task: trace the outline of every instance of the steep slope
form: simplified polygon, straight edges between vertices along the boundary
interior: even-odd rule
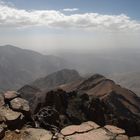
[[[29,103],[32,109],[32,111],[34,111],[37,105],[44,101],[46,93],[46,91],[48,91],[52,89],[56,88],[60,86],[60,87],[66,84],[72,84],[73,82],[76,83],[79,81],[82,81],[83,78],[81,77],[80,76],[78,72],[74,70],[66,69],[64,69],[53,73],[49,75],[44,78],[39,78],[41,79],[36,80],[30,85],[26,85],[19,89],[18,91],[21,95],[24,98],[29,101]]]
[[[102,126],[107,125],[114,125],[119,127],[125,129],[128,135],[132,136],[140,134],[140,98],[136,94],[129,90],[118,85],[114,81],[107,79],[102,75],[96,74],[85,80],[78,82],[77,86],[73,86],[73,84],[68,84],[58,87],[67,87],[68,91],[67,92],[60,89],[52,91],[46,93],[44,97],[44,102],[38,104],[36,111],[36,119],[41,126],[48,129],[48,125],[58,127],[59,126],[63,127],[72,124],[79,124],[85,121],[94,121]],[[48,122],[49,119],[49,124],[45,124],[44,122]]]
[[[62,59],[54,56],[44,55],[41,54],[33,51],[21,49],[10,45],[5,45],[7,46],[0,46],[0,90],[13,89],[17,89],[26,84],[38,78],[46,75],[61,69],[67,67],[66,65],[67,63]]]

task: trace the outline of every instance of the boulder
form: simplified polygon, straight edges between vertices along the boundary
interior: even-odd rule
[[[43,129],[28,128],[23,129],[25,130],[21,130],[19,134],[13,131],[9,132],[8,131],[3,139],[4,140],[51,140],[53,135],[52,134],[51,132]]]
[[[15,91],[8,91],[4,93],[4,96],[5,100],[9,100],[8,101],[13,99],[19,96],[19,95],[20,94]]]
[[[67,135],[71,135],[75,133],[80,133],[92,130],[92,129],[96,129],[100,127],[100,126],[93,122],[86,122],[84,123],[80,124],[82,125],[72,125],[68,126],[61,130],[61,134],[65,136]]]
[[[13,110],[24,112],[29,112],[30,110],[29,104],[27,100],[23,99],[18,97],[19,98],[16,98],[10,101],[10,105]]]
[[[61,130],[61,134],[57,135],[58,140],[129,140],[128,136],[124,134],[121,134],[126,132],[122,129],[118,128],[114,126],[107,125],[107,126],[101,128],[100,126],[95,123],[90,121],[91,122],[85,122],[80,125],[74,125],[68,126],[64,128]]]
[[[124,134],[125,132],[125,130],[117,127],[116,126],[108,125],[107,125],[103,127],[107,128],[106,129],[113,133],[118,134]]]
[[[16,127],[20,127],[21,123],[22,125],[23,119],[24,117],[22,113],[18,112],[16,112],[12,110],[8,107],[1,107],[0,110],[0,118],[2,118],[2,121],[6,123],[4,124],[7,124],[9,128],[14,129]]]

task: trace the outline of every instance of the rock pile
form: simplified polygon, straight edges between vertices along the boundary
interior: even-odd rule
[[[31,122],[32,118],[31,120],[30,110],[29,106],[28,101],[24,100],[25,99],[20,98],[20,96],[17,92],[13,91],[8,91],[3,94],[0,94],[0,137],[1,139],[4,135],[5,131],[9,130],[13,130],[20,129],[26,124],[30,121]]]
[[[30,109],[28,101],[27,102],[24,98],[23,100],[18,93],[14,91],[9,91],[2,94],[0,96],[0,140],[129,140],[129,137],[125,134],[125,130],[122,129],[111,125],[106,125],[102,127],[95,123],[91,121],[85,122],[79,125],[76,125],[72,124],[61,129],[60,125],[62,117],[64,120],[65,116],[58,115],[58,111],[51,107],[45,108],[41,110],[38,113],[39,117],[35,116],[39,119],[40,124],[35,126],[30,113]],[[139,140],[140,137],[133,137],[135,138],[131,138],[131,140]],[[53,127],[58,125],[57,131],[53,129],[51,129],[56,127]],[[53,124],[54,122],[54,126],[51,126],[50,123]],[[47,130],[46,130],[42,128],[46,127]],[[45,113],[47,114],[45,119]],[[42,116],[44,118],[41,118],[41,114]],[[61,111],[63,112],[63,108]],[[42,121],[42,126],[41,124]]]

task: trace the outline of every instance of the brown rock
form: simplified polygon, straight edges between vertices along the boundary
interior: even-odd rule
[[[0,110],[0,117],[2,118],[3,122],[4,122],[9,126],[7,127],[14,128],[19,127],[22,121],[23,121],[23,117],[24,117],[22,113],[16,112],[11,110],[10,108],[6,107],[1,107]]]
[[[113,139],[113,136],[108,134],[104,129],[100,128],[98,129],[96,129],[88,132],[77,134],[72,135],[68,136],[65,137],[65,140],[109,140]]]
[[[22,140],[51,140],[52,136],[53,136],[52,133],[46,130],[42,129],[39,129],[29,128],[25,130],[24,133],[29,134],[25,137],[26,138]]]
[[[46,130],[42,129],[28,128],[24,130],[20,130],[22,131],[18,134],[17,133],[13,131],[9,132],[8,131],[3,139],[4,140],[51,140],[52,136],[53,136],[52,133]]]
[[[125,130],[117,127],[116,126],[108,125],[107,125],[103,127],[107,128],[106,129],[113,133],[118,134],[124,134],[125,132]]]
[[[19,94],[15,91],[8,91],[4,93],[4,96],[5,100],[11,100],[19,96]]]
[[[70,125],[72,126],[68,126],[61,130],[61,134],[65,136],[68,135],[74,134],[76,132],[78,132],[76,131],[80,128],[79,127],[78,125]]]
[[[29,112],[30,110],[29,104],[28,101],[18,97],[19,98],[16,98],[10,101],[11,108],[14,110],[21,111]]]
[[[81,123],[83,124],[87,124],[91,126],[92,128],[96,129],[100,127],[99,125],[94,122],[90,121],[87,122]]]
[[[99,124],[98,126],[96,123],[89,121],[90,122],[85,122],[80,125],[74,125],[68,126],[61,130],[61,133],[66,136],[66,135],[70,135],[76,133],[81,133],[89,131],[93,129],[99,128]]]
[[[124,135],[118,135],[116,138],[116,140],[129,140],[128,136]]]

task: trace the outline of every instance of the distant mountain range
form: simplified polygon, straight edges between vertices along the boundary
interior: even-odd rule
[[[53,74],[54,78],[51,74],[54,72],[61,70],[65,68],[76,69],[81,75],[85,77],[93,75],[95,73],[100,73],[112,79],[117,83],[133,91],[140,96],[140,72],[134,72],[140,70],[139,60],[140,62],[139,51],[126,50],[121,52],[117,50],[115,51],[112,50],[103,52],[100,51],[91,53],[68,53],[62,54],[58,57],[51,55],[44,55],[34,51],[22,49],[11,45],[6,45],[4,46],[0,46],[0,91],[11,89],[15,90],[20,88],[26,84],[30,84],[37,87],[42,89],[51,88],[57,86],[60,81],[62,85],[67,82],[75,79],[80,76],[73,71],[75,73],[74,77],[69,76],[74,73],[69,73],[66,79],[63,79],[66,73],[65,72],[58,75]],[[77,83],[74,82],[69,84],[74,87]],[[55,76],[57,79],[54,79]]]
[[[43,77],[51,73],[64,68],[68,67],[67,62],[65,62],[65,60],[55,56],[49,55],[43,55],[39,53],[33,51],[21,49],[14,46],[8,45],[4,45],[6,46],[0,46],[0,91],[11,89],[17,89],[26,84],[38,78]]]
[[[127,73],[120,73],[110,74],[108,77],[112,79],[116,82],[124,87],[125,87],[131,90],[137,94],[139,97],[140,95],[140,72],[127,72],[129,73],[125,72]]]

